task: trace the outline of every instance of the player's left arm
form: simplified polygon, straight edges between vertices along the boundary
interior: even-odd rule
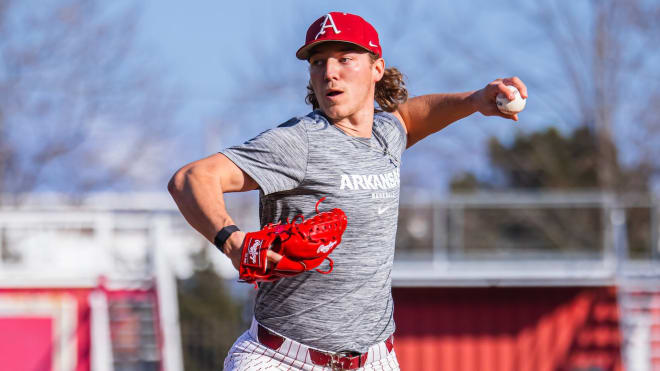
[[[495,102],[497,94],[501,92],[506,95],[509,99],[513,99],[513,94],[507,89],[505,85],[513,85],[519,90],[522,97],[527,99],[527,90],[525,84],[517,77],[495,80],[479,90],[459,93],[435,94],[421,96],[412,98],[400,105],[393,114],[403,123],[407,133],[407,147],[411,146],[420,140],[444,128],[450,124],[474,113],[479,112],[486,116],[498,116],[518,121],[518,115],[508,115],[499,111]]]

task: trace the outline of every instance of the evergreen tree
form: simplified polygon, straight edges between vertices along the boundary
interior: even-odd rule
[[[582,190],[587,189],[592,190],[604,188],[598,175],[598,170],[608,157],[600,156],[598,140],[593,130],[585,126],[575,129],[569,136],[564,136],[555,128],[529,134],[518,134],[510,146],[503,144],[496,138],[491,138],[488,145],[490,162],[497,175],[490,179],[479,179],[473,173],[465,173],[451,180],[451,190],[458,191],[515,189],[536,190]],[[611,142],[607,142],[608,152],[614,153],[613,163],[607,165],[615,175],[615,189],[619,191],[629,191],[643,192],[647,191],[649,176],[649,167],[643,164],[630,168],[625,168],[619,164],[616,146]]]
[[[511,144],[504,144],[495,138],[491,138],[488,145],[488,153],[493,172],[487,177],[480,177],[472,173],[464,173],[451,180],[451,191],[460,192],[517,190],[536,191],[546,190],[557,191],[584,191],[613,190],[619,193],[634,192],[647,192],[651,167],[645,164],[628,167],[622,165],[618,159],[616,145],[611,142],[606,143],[608,154],[613,152],[614,156],[602,156],[603,146],[602,140],[587,125],[576,129],[568,135],[563,135],[555,128],[528,134],[518,134]],[[494,250],[510,252],[540,254],[561,250],[563,254],[592,255],[599,254],[604,243],[604,226],[603,210],[597,207],[576,207],[550,209],[529,207],[512,209],[471,209],[464,212],[464,247],[467,252],[477,254],[485,252],[490,258]],[[629,246],[634,255],[648,254],[650,241],[650,209],[646,208],[626,208]],[[602,184],[604,178],[598,175],[598,170],[607,167],[615,176],[606,184]],[[605,165],[601,161],[613,161]]]

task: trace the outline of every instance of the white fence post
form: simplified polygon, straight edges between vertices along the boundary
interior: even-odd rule
[[[171,269],[165,253],[169,223],[169,219],[163,215],[155,215],[152,219],[151,229],[150,227],[151,240],[150,247],[153,251],[155,266],[158,302],[160,318],[160,324],[163,335],[163,371],[183,371],[183,365],[182,350],[178,311],[178,305],[176,279]]]

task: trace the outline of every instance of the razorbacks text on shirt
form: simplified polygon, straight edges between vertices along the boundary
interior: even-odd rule
[[[348,189],[353,190],[367,189],[370,190],[384,190],[394,188],[398,188],[400,184],[400,172],[398,168],[389,172],[381,174],[371,174],[365,175],[351,174],[342,174],[341,179],[340,190]]]

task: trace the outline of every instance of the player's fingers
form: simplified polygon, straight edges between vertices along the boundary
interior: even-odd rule
[[[282,255],[279,254],[271,250],[268,250],[267,252],[266,271],[267,271],[276,265],[282,259]]]
[[[498,90],[498,93],[502,93],[503,95],[507,97],[508,100],[512,100],[516,98],[515,97],[513,93],[507,88],[507,84],[505,84],[504,79],[503,81],[496,85]]]
[[[282,259],[282,255],[279,254],[271,250],[267,251],[267,257],[268,261],[275,263],[277,263]]]
[[[503,113],[498,110],[499,111],[495,114],[498,116],[503,118],[508,119],[515,121],[518,121],[518,116],[517,114],[513,114],[513,115]]]
[[[516,87],[519,91],[522,98],[526,99],[528,96],[526,85],[522,82],[522,80],[516,76],[513,77],[505,79],[503,79],[504,83],[508,85],[512,85]]]

